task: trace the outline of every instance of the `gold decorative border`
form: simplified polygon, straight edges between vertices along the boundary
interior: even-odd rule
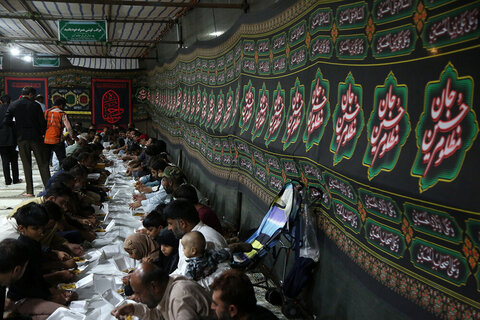
[[[453,319],[462,318],[463,314],[480,315],[480,303],[425,278],[389,260],[385,259],[362,243],[357,241],[355,236],[345,231],[344,227],[340,225],[325,211],[321,210],[321,214],[319,228],[334,242],[336,246],[348,256],[363,270],[380,283],[436,316],[443,319]],[[172,143],[182,145],[190,157],[197,159],[202,166],[211,174],[217,177],[231,181],[242,183],[254,193],[264,204],[269,204],[274,196],[274,192],[266,189],[249,175],[235,167],[229,168],[214,164],[204,157],[200,151],[189,145],[183,136],[170,134],[166,128],[162,128],[161,123],[154,123],[152,127]]]
[[[88,70],[73,68],[58,70],[44,72],[10,72],[0,71],[0,77],[11,76],[16,76],[20,77],[28,75],[28,76],[45,77],[60,75],[69,74],[77,74],[86,75],[94,77],[124,77],[128,76],[133,78],[135,76],[139,74],[144,74],[144,70],[131,71],[127,72],[121,71],[123,72],[104,72],[100,71]]]
[[[403,271],[396,268],[372,253],[361,244],[357,243],[354,237],[346,232],[321,208],[321,214],[318,222],[318,226],[335,245],[357,265],[372,277],[386,287],[441,319],[477,319],[480,314],[480,304],[457,293],[450,290],[439,290],[438,286],[434,283],[430,281],[423,281]]]
[[[225,169],[225,167],[213,164],[199,152],[188,144],[182,137],[173,137],[161,127],[158,123],[154,123],[153,128],[159,132],[173,144],[180,144],[184,146],[189,156],[197,160],[202,166],[208,170],[208,172],[219,178],[244,184],[252,193],[256,194],[261,201],[265,204],[270,204],[275,195],[275,194],[268,190],[261,187],[251,176],[243,174],[243,172],[239,172],[238,168]]]
[[[291,24],[311,11],[309,9],[319,4],[318,1],[312,0],[303,0],[297,2],[292,6],[269,20],[253,24],[242,24],[238,29],[231,37],[221,44],[213,48],[198,48],[187,54],[182,54],[182,61],[190,61],[198,57],[208,57],[212,58],[224,54],[235,46],[241,38],[242,36],[249,35],[259,37],[263,37],[265,32],[271,32]],[[170,69],[178,63],[177,58],[172,62],[159,66],[148,72],[150,74],[157,72],[162,72]],[[338,0],[323,1],[322,4],[334,3],[339,2]],[[289,20],[289,23],[284,23]]]

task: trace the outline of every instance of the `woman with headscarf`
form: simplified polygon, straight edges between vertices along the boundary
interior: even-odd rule
[[[148,262],[157,263],[161,256],[160,245],[150,237],[148,235],[139,233],[135,233],[126,238],[124,245],[124,250],[129,254],[130,258],[144,262]]]
[[[163,256],[161,252],[160,245],[149,236],[145,234],[139,233],[135,233],[126,238],[124,242],[124,250],[129,254],[130,258],[144,262],[151,262],[161,267],[163,260]],[[122,278],[122,282],[124,283],[124,292],[126,296],[132,296],[134,293],[129,282],[132,271],[128,275]],[[131,297],[131,299],[135,300],[135,297]]]

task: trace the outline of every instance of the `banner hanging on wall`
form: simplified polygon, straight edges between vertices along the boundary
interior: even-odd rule
[[[131,97],[131,80],[117,79],[92,79],[92,100],[93,107],[92,118],[92,122],[98,127],[110,125],[126,125],[131,122],[132,116],[131,108],[132,104]]]
[[[25,87],[32,87],[36,90],[37,94],[41,95],[45,97],[45,103],[48,108],[48,104],[49,105],[47,97],[48,97],[47,92],[47,78],[34,78],[12,77],[4,77],[5,87],[5,93],[11,97],[12,101],[16,100],[20,97],[22,93],[22,89]]]
[[[57,98],[61,97],[66,98],[67,104],[64,110],[65,111],[70,114],[91,114],[91,99],[90,88],[84,87],[49,87],[49,99],[52,104]]]
[[[440,318],[456,319],[480,314],[480,201],[477,193],[480,176],[477,160],[480,153],[478,109],[480,93],[477,87],[480,77],[477,60],[480,53],[480,2],[430,1],[403,1],[400,7],[392,7],[389,0],[380,0],[342,5],[319,2],[300,2],[271,20],[240,26],[233,35],[216,46],[192,48],[186,53],[150,73],[150,87],[136,91],[138,101],[147,100],[152,106],[154,123],[165,140],[184,150],[184,161],[194,162],[217,183],[239,182],[239,189],[257,202],[268,203],[290,178],[324,190],[321,206],[320,227],[336,247],[371,278],[363,282],[390,304],[416,318],[420,309]],[[379,287],[385,287],[396,294],[392,298],[382,295]],[[403,298],[411,302],[406,309]]]

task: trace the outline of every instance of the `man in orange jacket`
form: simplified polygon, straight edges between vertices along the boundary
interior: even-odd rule
[[[54,151],[60,164],[62,163],[66,156],[66,149],[65,144],[63,140],[63,128],[66,128],[69,134],[73,137],[72,128],[67,116],[63,109],[66,105],[66,99],[60,97],[55,100],[52,108],[46,110],[44,114],[47,125],[47,129],[45,135],[44,142],[46,146],[49,159]]]

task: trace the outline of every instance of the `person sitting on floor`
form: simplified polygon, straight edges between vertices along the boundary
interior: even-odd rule
[[[0,311],[1,319],[3,319],[3,315],[5,311],[6,293],[6,288],[21,278],[25,272],[29,257],[28,256],[28,248],[20,241],[16,239],[6,239],[0,242]]]
[[[39,194],[38,195],[39,197],[44,196],[46,192],[54,181],[55,181],[56,177],[61,174],[66,172],[68,173],[71,169],[77,165],[78,165],[78,161],[73,157],[69,156],[71,157],[66,157],[61,164],[61,166],[60,170],[56,171],[54,175],[51,176],[46,185],[43,191]]]
[[[69,189],[62,185],[53,184],[49,189],[45,196],[26,200],[21,203],[10,212],[7,218],[7,220],[12,218],[19,208],[31,202],[39,204],[45,203],[47,201],[53,201],[62,208],[65,213],[68,208],[68,204],[70,200],[71,192]],[[42,239],[42,244],[58,250],[67,250],[76,256],[82,256],[84,253],[84,249],[78,244],[71,243],[57,234],[61,224],[57,222],[52,229],[48,230],[47,231]],[[0,237],[4,235],[1,233]]]
[[[18,209],[15,217],[18,224],[18,228],[21,234],[19,239],[27,248],[29,259],[29,263],[22,278],[10,286],[8,296],[12,301],[16,301],[15,307],[15,311],[23,315],[28,315],[35,319],[45,319],[58,308],[68,304],[77,297],[73,293],[58,290],[50,286],[45,278],[45,274],[41,267],[43,261],[42,256],[42,247],[40,241],[42,239],[44,226],[48,223],[48,217],[46,211],[41,205],[34,203],[30,203]]]
[[[164,211],[167,219],[168,229],[172,231],[177,239],[181,239],[186,233],[193,231],[198,231],[202,233],[207,243],[206,248],[212,250],[218,250],[227,247],[227,244],[222,235],[212,228],[200,221],[198,214],[193,204],[186,200],[180,199],[179,200],[175,200],[168,204]],[[185,275],[185,272],[187,264],[182,243],[180,241],[178,250],[179,254],[179,261],[177,269],[171,274],[181,275]],[[208,277],[201,280],[202,283],[205,289],[212,279]]]
[[[159,204],[154,210],[144,217],[142,224],[145,229],[145,233],[151,237],[151,238],[156,240],[157,237],[163,229],[167,227],[167,222],[165,217],[163,211],[165,204]]]
[[[77,266],[72,256],[66,252],[64,247],[58,246],[54,246],[59,243],[52,239],[57,236],[59,232],[55,233],[57,224],[62,218],[63,211],[54,201],[47,201],[39,205],[44,209],[47,214],[47,224],[43,228],[43,236],[41,240],[41,245],[45,252],[43,261],[41,267],[47,272],[58,271],[56,270],[65,269],[76,268]],[[71,271],[65,270],[67,271],[57,272],[51,275],[53,279],[70,280],[75,276]],[[18,221],[22,218],[18,210],[13,217],[16,223],[15,225],[18,233],[17,238],[22,234]],[[36,204],[30,202],[27,206]]]
[[[43,191],[37,196],[41,197],[45,195],[53,184],[62,184],[66,186],[71,190],[73,186],[75,181],[74,177],[69,173],[67,172],[63,172],[52,177],[53,179],[50,184],[47,184],[44,191]]]
[[[126,161],[134,159],[138,157],[142,150],[142,147],[138,144],[137,140],[140,133],[141,132],[135,131],[133,135],[133,139],[132,142],[127,144],[127,146],[125,154],[119,157],[124,161]]]
[[[161,260],[161,265],[158,265],[165,270],[170,274],[177,269],[178,262],[179,258],[178,251],[178,246],[179,240],[175,236],[172,231],[167,229],[163,229],[160,233],[155,239],[156,242],[159,243],[163,257]]]
[[[155,263],[159,258],[161,254],[160,245],[156,242],[149,236],[144,234],[138,233],[134,233],[127,237],[124,243],[124,250],[129,254],[130,258],[144,262],[150,262]]]
[[[160,250],[160,245],[149,236],[145,234],[139,233],[134,233],[127,237],[124,243],[124,250],[128,253],[130,258],[143,262],[151,262],[157,265],[162,266],[162,258],[163,256]],[[131,273],[121,279],[124,285],[124,291],[127,296],[131,296],[133,293],[129,283],[130,279]]]
[[[217,250],[207,250],[205,238],[201,232],[193,231],[184,235],[181,240],[187,264],[184,275],[188,278],[197,281],[202,285],[210,285],[214,278],[219,275],[224,271],[230,269],[230,262],[233,253],[240,252],[248,252],[252,250],[251,244],[242,242],[234,243],[229,244],[228,248],[225,248]]]
[[[186,266],[184,275],[189,278],[195,281],[198,281],[211,275],[215,272],[220,271],[220,273],[226,270],[230,269],[228,262],[231,256],[230,251],[226,248],[218,250],[206,250],[206,240],[202,233],[195,231],[187,233],[182,237],[181,241],[186,259]]]
[[[145,212],[149,212],[155,208],[158,205],[162,203],[168,203],[170,200],[170,196],[184,181],[184,177],[183,173],[180,168],[171,166],[166,166],[166,163],[162,160],[157,159],[158,163],[162,163],[161,166],[165,165],[165,167],[159,169],[156,173],[158,179],[161,179],[161,185],[157,192],[152,193],[148,194],[144,194],[134,195],[133,198],[135,201],[128,206],[132,209],[135,209],[141,206],[144,208]],[[156,162],[152,164],[152,169],[156,168],[157,163]],[[153,170],[151,174],[155,174]]]
[[[46,245],[42,243],[42,247],[48,248],[48,254],[45,255],[47,259],[43,265],[45,269],[53,271],[56,270],[76,268],[77,265],[73,257],[69,253],[65,252],[65,247],[60,246],[55,248],[48,245],[53,243],[46,241]],[[47,235],[53,232],[53,230],[63,218],[63,210],[53,201],[47,201],[42,204],[46,211],[49,219],[48,223],[44,229],[44,234]],[[57,275],[68,280],[74,276],[73,272],[68,270]],[[57,231],[57,236],[64,237],[64,233]]]
[[[82,133],[77,136],[74,144],[67,147],[66,148],[66,155],[67,157],[72,155],[78,149],[88,144],[87,137],[88,136],[86,133]]]
[[[158,142],[154,142],[146,147],[141,153],[136,160],[132,160],[129,164],[129,169],[127,169],[127,174],[129,170],[132,172],[134,178],[139,178],[150,173],[148,166],[152,158],[157,157],[163,152],[165,151],[164,147]]]
[[[228,320],[232,319],[245,320],[278,320],[278,318],[269,310],[257,304],[254,288],[250,280],[247,275],[239,270],[232,269],[224,272],[214,280],[210,287],[212,291],[212,303],[211,307],[215,312],[217,320]]]
[[[164,270],[150,263],[142,263],[131,276],[131,284],[137,298],[142,303],[128,304],[122,305],[114,309],[111,314],[119,319],[124,319],[128,316],[136,316],[141,319],[147,320],[160,319],[176,320],[197,319],[213,316],[213,312],[210,308],[211,298],[205,289],[193,281],[182,277],[172,277]]]
[[[135,187],[139,192],[147,194],[153,192],[154,190],[158,190],[158,188],[161,184],[162,179],[163,175],[163,172],[168,165],[168,162],[161,158],[160,155],[155,155],[150,158],[147,164],[148,172],[150,172],[144,175],[145,176],[140,176],[138,180],[135,184]],[[157,172],[160,168],[161,172]]]
[[[209,207],[200,203],[198,198],[197,191],[193,185],[189,184],[183,184],[174,191],[173,196],[176,199],[186,199],[192,203],[193,203],[199,215],[200,220],[207,225],[211,227],[221,234],[223,234],[223,230],[219,219],[216,213]]]
[[[58,243],[52,238],[48,240],[48,236],[52,233],[52,229],[55,228],[56,224],[61,221],[63,213],[62,209],[53,201],[46,201],[42,204],[47,212],[49,222],[44,229],[44,238],[45,244],[41,244],[49,247],[51,254],[47,265],[52,269],[66,269],[73,268],[77,266],[73,258],[69,254],[65,252],[66,248],[59,246],[51,248],[50,245]],[[5,217],[0,220],[1,229],[0,230],[0,240],[10,238],[15,239],[20,236],[17,223],[15,216],[9,218]]]
[[[55,248],[49,246],[56,243],[53,239],[48,239],[48,235],[52,234],[52,230],[55,226],[62,218],[63,211],[54,201],[46,201],[42,203],[47,213],[49,221],[47,225],[44,229],[44,236],[41,240],[46,242],[41,244],[50,248],[51,253],[48,266],[52,269],[66,269],[73,268],[77,266],[74,260],[69,254],[65,252],[66,248],[59,246]],[[0,240],[7,239],[17,239],[20,235],[20,233],[15,215],[9,218],[5,217],[0,220],[1,227],[0,232]]]
[[[138,230],[136,232],[144,233],[146,234],[156,241],[160,246],[162,254],[159,258],[157,265],[167,270],[169,274],[177,268],[178,260],[178,241],[170,230],[166,229],[167,225],[166,219],[163,212],[166,204],[161,204],[150,213],[143,219],[143,223],[144,229]]]
[[[87,184],[87,170],[83,165],[78,165],[68,172],[75,177],[75,182],[73,188],[73,195],[69,204],[66,214],[69,218],[70,225],[80,230],[83,239],[89,241],[93,241],[96,237],[94,230],[96,226],[100,223],[94,214],[95,210],[92,205],[102,205],[101,196],[92,191],[92,193],[84,189]]]

